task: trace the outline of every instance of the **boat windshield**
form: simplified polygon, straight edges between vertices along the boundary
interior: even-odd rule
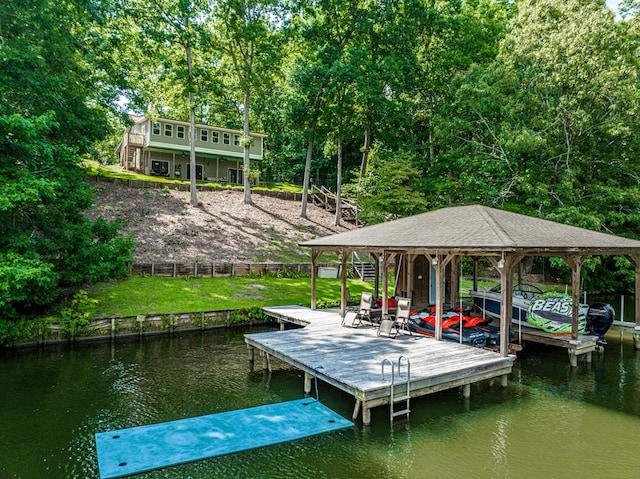
[[[531,299],[539,295],[543,294],[543,291],[538,287],[534,285],[526,283],[519,283],[513,286],[513,297],[519,297],[525,299]],[[500,284],[489,290],[492,292],[498,293],[501,292],[501,286]]]

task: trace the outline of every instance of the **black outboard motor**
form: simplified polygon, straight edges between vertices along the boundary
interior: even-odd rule
[[[587,317],[587,324],[586,328],[589,334],[600,336],[598,342],[601,344],[607,344],[604,335],[609,329],[615,318],[615,310],[609,303],[594,303],[589,306]]]

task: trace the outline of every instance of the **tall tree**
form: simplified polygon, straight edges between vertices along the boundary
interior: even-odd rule
[[[119,39],[124,37],[139,48],[124,50],[117,62],[129,72],[129,86],[136,91],[136,101],[131,105],[154,115],[173,110],[175,118],[183,115],[180,106],[186,103],[190,125],[189,133],[190,153],[190,199],[192,206],[198,206],[196,178],[195,130],[197,106],[195,96],[198,84],[203,82],[195,76],[194,51],[200,57],[203,40],[203,24],[208,17],[208,0],[145,0],[141,1],[121,0],[120,14],[112,24],[114,38]]]
[[[57,298],[61,287],[106,279],[126,272],[126,262],[131,256],[131,239],[118,238],[118,225],[99,220],[92,223],[81,214],[91,206],[92,190],[83,180],[82,156],[93,142],[103,137],[108,131],[104,108],[99,107],[102,75],[91,63],[92,55],[83,49],[82,39],[91,38],[94,15],[100,11],[99,6],[88,0],[71,0],[60,2],[46,0],[0,3],[0,62],[3,66],[0,72],[0,218],[0,344],[10,338],[9,320],[26,317]]]
[[[243,135],[241,142],[243,149],[243,163],[244,203],[251,204],[251,173],[250,150],[251,145],[250,126],[251,95],[255,88],[268,80],[278,66],[279,46],[279,32],[284,26],[283,17],[278,0],[223,0],[215,3],[214,13],[215,19],[211,24],[210,34],[213,41],[213,48],[221,50],[226,56],[229,69],[235,76],[235,84],[242,95]]]

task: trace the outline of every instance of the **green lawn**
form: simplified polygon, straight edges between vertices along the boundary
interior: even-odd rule
[[[274,276],[245,277],[197,278],[171,278],[135,276],[123,281],[97,285],[89,291],[91,298],[97,300],[95,319],[113,316],[125,316],[156,313],[162,314],[227,309],[248,308],[273,305],[298,304],[309,306],[311,294],[310,277],[292,278],[278,278]],[[338,302],[340,298],[340,279],[317,279],[317,302]],[[352,298],[358,301],[362,291],[372,291],[373,284],[356,279],[348,279],[348,287]]]
[[[144,181],[156,183],[176,183],[189,184],[189,180],[180,180],[169,178],[145,175],[134,172],[129,172],[123,171],[119,165],[104,165],[92,160],[87,160],[85,163],[86,174],[91,177],[97,176],[111,178],[130,180]],[[251,189],[254,190],[262,190],[284,192],[302,193],[302,189],[300,186],[286,183],[276,183],[268,185],[262,184]],[[222,183],[206,181],[197,181],[198,185],[207,185],[231,189],[243,189],[243,185],[232,185],[228,183]]]

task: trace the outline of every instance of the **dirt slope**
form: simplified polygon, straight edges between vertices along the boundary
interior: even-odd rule
[[[341,227],[335,227],[333,214],[310,204],[307,211],[308,219],[299,218],[300,202],[267,197],[256,194],[251,195],[254,205],[242,204],[243,192],[230,190],[198,193],[199,207],[191,207],[189,192],[168,190],[131,188],[109,183],[100,183],[95,185],[97,196],[94,209],[88,213],[90,217],[102,216],[108,219],[120,218],[126,222],[125,231],[133,233],[136,240],[135,262],[255,262],[310,261],[310,252],[308,248],[298,248],[298,243],[317,237],[354,229],[348,222]]]

